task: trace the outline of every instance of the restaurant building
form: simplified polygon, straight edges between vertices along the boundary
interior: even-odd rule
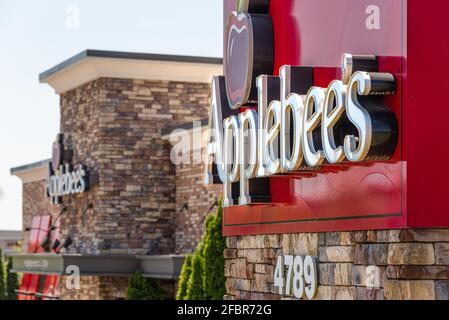
[[[183,139],[192,140],[193,135],[205,140],[203,125],[207,124],[210,100],[210,79],[214,75],[222,73],[222,59],[87,50],[41,74],[40,81],[51,86],[60,97],[60,131],[53,145],[48,148],[53,154],[51,159],[12,169],[11,173],[21,179],[23,184],[24,253],[13,256],[14,271],[26,273],[20,291],[22,298],[97,299],[121,299],[125,297],[129,276],[138,271],[150,278],[156,279],[167,293],[173,297],[184,254],[193,252],[202,236],[204,217],[212,211],[221,191],[219,186],[205,188],[203,181],[204,165],[194,159],[193,155],[202,152],[202,144],[188,143],[182,156],[189,161],[173,161],[179,155],[171,153],[173,145]],[[74,275],[74,270],[80,274],[79,290],[66,285],[69,277]]]
[[[42,290],[34,284],[31,291],[67,298],[123,299],[129,275],[140,270],[174,292],[183,254],[193,251],[201,235],[202,219],[223,193],[223,230],[227,247],[224,252],[227,299],[376,299],[449,299],[449,218],[445,202],[449,173],[441,165],[449,155],[445,121],[448,109],[444,93],[449,90],[447,78],[449,55],[445,18],[449,2],[434,0],[432,5],[406,0],[230,0],[224,2],[224,53],[223,62],[213,59],[87,51],[42,74],[41,81],[50,84],[61,97],[61,133],[54,142],[52,160],[11,170],[24,181],[24,226],[30,228],[29,252],[14,257],[14,269],[31,274],[57,275],[58,282],[48,276]],[[188,149],[191,154],[204,151],[206,163],[172,164],[170,134],[174,128],[189,129],[197,119],[201,139],[194,139],[194,129],[178,132],[201,145]],[[81,290],[67,290],[65,270],[70,265],[80,267]],[[39,252],[47,231],[32,235],[33,230],[49,230],[60,243],[51,254]],[[51,214],[55,222],[44,218],[33,221],[32,217]]]

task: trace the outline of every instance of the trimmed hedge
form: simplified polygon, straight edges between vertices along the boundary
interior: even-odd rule
[[[6,265],[6,273],[7,271],[6,278],[6,298],[9,300],[17,300],[17,293],[14,291],[19,288],[19,282],[18,275],[9,271],[12,269],[12,258],[8,257]]]
[[[225,286],[226,280],[224,273],[225,260],[223,254],[225,247],[225,241],[222,235],[222,207],[220,202],[216,216],[210,216],[206,223],[206,227],[207,231],[205,237],[204,243],[203,260],[204,284],[204,298],[208,300],[222,300],[226,292]]]
[[[189,255],[186,256],[180,277],[176,299],[179,300],[185,300],[186,294],[187,294],[188,282],[190,278],[190,276],[192,272],[192,268],[193,256],[189,254]]]
[[[6,300],[6,291],[5,274],[5,267],[3,261],[3,255],[1,249],[0,252],[0,300]]]
[[[166,294],[159,286],[156,282],[148,278],[144,278],[141,272],[136,272],[129,280],[127,293],[126,300],[166,300]]]
[[[218,205],[218,209],[216,215],[209,215],[206,219],[205,224],[206,230],[205,234],[193,256],[187,256],[186,260],[183,266],[179,283],[177,298],[179,300],[222,300],[226,291],[225,287],[224,264],[223,252],[225,248],[225,240],[222,234],[222,203],[220,199]]]
[[[192,271],[187,284],[187,292],[184,300],[203,300],[204,296],[203,279],[203,262],[202,251],[198,250],[195,254],[193,258],[192,267]]]

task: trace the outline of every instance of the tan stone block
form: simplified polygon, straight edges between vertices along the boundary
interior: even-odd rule
[[[375,244],[357,244],[355,247],[355,256],[354,263],[358,265],[387,265],[388,253],[388,244]]]
[[[262,292],[267,293],[269,292],[269,288],[267,280],[267,276],[264,274],[254,274],[254,279],[252,282],[251,290],[257,292]]]
[[[251,291],[251,282],[250,280],[242,279],[235,279],[235,288],[236,290],[245,291]]]
[[[334,285],[335,283],[335,274],[336,264],[334,263],[319,263],[318,268],[318,276],[319,284],[322,285]]]
[[[267,248],[272,248],[277,249],[281,247],[280,236],[278,235],[266,235],[264,238],[264,247]]]
[[[264,258],[264,250],[262,249],[249,249],[245,250],[238,250],[238,257],[241,258],[246,258],[247,262],[250,263],[264,263],[265,259]]]
[[[354,241],[357,243],[362,243],[366,242],[367,238],[367,231],[358,231],[354,232]]]
[[[234,262],[233,267],[232,265],[231,271],[232,277],[237,278],[243,279],[247,279],[247,264],[246,259],[242,258],[241,259],[237,259],[233,260]]]
[[[420,243],[401,243],[399,244],[390,244],[388,250],[388,264],[393,265],[432,265],[435,263],[435,259],[434,248],[432,244]]]
[[[237,291],[236,294],[236,299],[239,300],[250,300],[251,298],[251,291],[250,293],[248,289],[247,291]]]
[[[400,240],[406,242],[404,241],[411,242],[449,242],[449,229],[405,229],[400,231]]]
[[[253,264],[247,264],[246,271],[247,279],[254,279],[255,269],[255,265]]]
[[[334,277],[335,285],[344,286],[350,286],[351,284],[351,278],[352,264],[348,263],[337,263],[335,269],[334,273]]]
[[[283,234],[279,237],[281,237],[281,245],[283,253],[283,255],[286,255],[293,254],[293,247],[292,234]]]
[[[333,246],[331,247],[320,247],[319,250],[319,261],[322,262],[353,262],[354,260],[354,247],[352,246]]]
[[[421,280],[449,280],[449,266],[441,266],[437,265],[429,266],[388,266],[386,274],[389,279],[398,279]]]
[[[291,247],[290,249],[294,255],[305,256],[309,255],[317,258],[318,254],[319,240],[318,234],[314,233],[309,233],[307,234],[295,234],[291,236]]]
[[[340,245],[340,233],[338,232],[327,232],[329,233],[325,233],[325,245],[330,246],[336,246]]]
[[[370,243],[374,243],[377,242],[377,235],[376,231],[375,231],[369,230],[371,231],[367,231],[367,235],[366,242]]]
[[[355,289],[356,288],[352,287],[334,286],[336,287],[332,287],[331,292],[331,296],[332,300],[354,300],[355,298]]]
[[[383,283],[385,274],[385,270],[383,267],[373,266],[359,266],[353,265],[352,267],[351,280],[351,284],[355,286],[359,286],[371,288],[379,288],[383,287]]]
[[[384,300],[384,291],[383,289],[369,288],[368,288],[359,287],[355,288],[355,299],[358,300]]]
[[[232,249],[237,248],[237,237],[226,237],[226,244],[227,248],[228,248]]]
[[[320,285],[318,288],[317,294],[314,299],[315,300],[332,300],[332,287],[330,286]]]
[[[225,260],[225,277],[231,277],[233,276],[232,271],[233,266],[234,262],[233,260]]]
[[[264,251],[264,258],[267,259],[275,259],[277,255],[277,253],[276,249],[263,249]]]
[[[239,238],[237,242],[237,248],[240,249],[260,249],[264,248],[264,236],[244,236],[240,238]]]
[[[266,273],[266,269],[264,264],[255,264],[255,273],[265,274]]]
[[[237,250],[235,249],[225,249],[223,253],[225,259],[233,259],[237,257]]]
[[[226,290],[229,295],[235,295],[236,291],[236,283],[235,279],[231,278],[227,278],[226,281]]]
[[[387,300],[435,300],[435,285],[434,281],[415,281],[393,280],[386,280],[384,286],[384,295]]]
[[[436,298],[437,300],[441,300],[448,301],[449,299],[449,281],[436,281],[435,288],[436,294]]]
[[[265,273],[267,277],[267,282],[272,283],[274,282],[274,275],[275,267],[272,265],[265,265]]]
[[[449,265],[449,243],[436,243],[435,246],[436,264],[441,265]]]
[[[355,237],[353,232],[342,232],[340,235],[340,242],[339,244],[344,246],[348,246],[356,244],[355,243]]]
[[[401,242],[400,239],[400,234],[401,230],[379,230],[381,231],[377,231],[377,242],[380,243],[388,243]]]

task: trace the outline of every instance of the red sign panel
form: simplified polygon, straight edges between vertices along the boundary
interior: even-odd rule
[[[59,276],[55,275],[24,274],[22,278],[18,293],[18,300],[39,300],[38,295],[40,294],[44,296],[41,300],[47,300],[51,297],[54,297],[57,290],[59,280]],[[55,240],[60,237],[60,224],[58,219],[52,227],[52,218],[50,215],[38,216],[33,217],[28,243],[27,253],[42,253],[47,251],[41,245],[45,238],[52,232]]]
[[[448,69],[449,47],[447,41],[443,41],[448,35],[442,14],[449,9],[448,1],[437,1],[431,6],[403,0],[271,0],[269,6],[269,14],[272,20],[274,37],[274,63],[272,75],[277,75],[283,65],[313,67],[313,85],[325,88],[334,80],[341,79],[341,56],[346,53],[357,55],[373,55],[377,57],[378,71],[393,74],[396,81],[395,95],[385,96],[385,103],[397,119],[399,136],[394,154],[389,160],[357,163],[345,162],[336,165],[324,164],[318,170],[302,171],[269,177],[270,202],[263,204],[237,205],[224,208],[223,229],[225,235],[337,231],[422,227],[449,227],[449,216],[443,202],[447,189],[448,174],[434,166],[448,156],[449,139],[445,138],[443,119],[448,114],[442,95],[449,86],[443,72],[437,72],[442,68]],[[225,10],[237,10],[226,1]],[[439,114],[431,119],[425,116],[426,112]],[[442,87],[431,87],[437,84]]]

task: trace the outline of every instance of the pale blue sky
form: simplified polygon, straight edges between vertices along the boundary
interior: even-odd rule
[[[85,49],[94,49],[218,57],[222,57],[222,0],[130,0],[126,1],[88,0],[0,0],[0,229],[20,229],[22,225],[21,218],[21,184],[18,178],[10,176],[9,168],[42,160],[50,157],[52,143],[59,128],[59,99],[51,87],[38,83],[38,74]],[[71,5],[80,10],[79,29],[72,29],[69,18]]]

